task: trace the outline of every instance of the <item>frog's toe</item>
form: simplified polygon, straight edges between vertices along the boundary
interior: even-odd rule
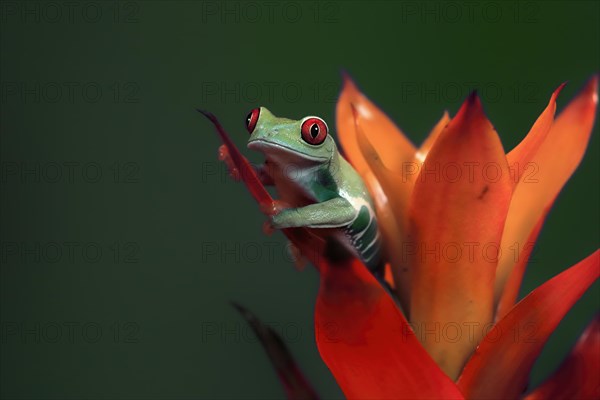
[[[279,200],[273,200],[273,202],[265,204],[261,204],[260,206],[261,212],[269,216],[273,216],[278,214],[285,209],[290,207],[291,206],[287,203],[283,201]]]
[[[262,226],[263,233],[268,236],[272,235],[273,233],[276,229],[273,225],[271,220],[268,220],[264,222]]]

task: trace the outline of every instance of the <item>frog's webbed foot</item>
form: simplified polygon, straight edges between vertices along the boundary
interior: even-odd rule
[[[260,209],[262,213],[268,216],[268,220],[263,223],[263,231],[266,235],[270,235],[278,228],[272,219],[282,211],[291,207],[289,203],[279,200],[274,200],[273,202],[265,205],[261,205]]]
[[[285,209],[289,208],[292,206],[290,204],[284,201],[280,200],[273,200],[273,202],[269,204],[265,205],[261,205],[260,208],[262,213],[268,216],[274,216],[278,214]]]

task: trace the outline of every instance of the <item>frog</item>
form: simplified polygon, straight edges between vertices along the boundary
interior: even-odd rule
[[[304,227],[320,232],[327,241],[332,254],[349,254],[359,257],[376,278],[383,280],[384,264],[378,225],[373,201],[360,175],[341,154],[327,124],[322,118],[310,115],[298,120],[276,117],[265,106],[250,110],[244,123],[250,136],[247,142],[248,149],[260,152],[265,156],[265,163],[254,167],[259,178],[265,186],[274,186],[279,198],[268,222],[271,229]]]

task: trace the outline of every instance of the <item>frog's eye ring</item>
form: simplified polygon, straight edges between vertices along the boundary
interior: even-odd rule
[[[322,119],[315,117],[308,118],[302,123],[301,130],[302,139],[306,142],[312,145],[319,145],[323,143],[326,137],[328,132],[328,128],[326,123]]]
[[[259,118],[260,112],[260,108],[255,108],[247,115],[246,120],[246,127],[249,133],[252,134],[255,128]]]

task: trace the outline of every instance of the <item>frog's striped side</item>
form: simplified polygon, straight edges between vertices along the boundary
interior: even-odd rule
[[[351,194],[342,188],[338,187],[337,183],[329,168],[321,168],[313,176],[313,180],[312,184],[306,186],[311,188],[312,193],[317,199],[320,202],[339,196],[345,199],[353,206],[356,211],[356,216],[352,222],[343,226],[343,232],[347,240],[348,244],[356,254],[372,272],[381,272],[383,263],[379,231],[376,217],[372,206],[369,200],[364,196],[360,197]],[[366,189],[362,189],[366,194]]]
[[[345,232],[360,257],[369,269],[374,272],[378,272],[382,265],[381,248],[378,226],[377,221],[371,208],[366,205],[362,205],[355,219],[350,225],[346,227]]]

